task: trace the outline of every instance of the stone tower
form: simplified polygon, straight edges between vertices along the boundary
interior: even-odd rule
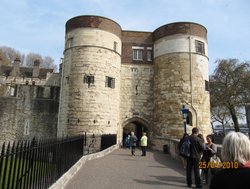
[[[162,137],[166,136],[173,137],[181,136],[184,132],[184,126],[180,112],[183,105],[189,109],[189,118],[187,128],[189,134],[193,127],[197,127],[204,134],[211,133],[210,120],[210,103],[208,87],[208,82],[209,78],[208,73],[208,59],[207,32],[206,28],[199,24],[187,22],[180,22],[178,23],[172,23],[160,27],[153,32],[154,46],[154,123],[153,132],[155,137]]]
[[[119,119],[120,97],[120,81],[121,59],[121,27],[115,22],[107,18],[94,16],[80,16],[70,19],[66,24],[66,31],[64,57],[62,72],[61,95],[59,111],[58,136],[69,135],[74,135],[81,134],[85,132],[99,134],[117,134]]]
[[[206,28],[199,24],[187,22],[172,23],[160,27],[153,32],[133,31],[123,31],[119,24],[107,18],[96,16],[80,16],[70,19],[66,24],[65,47],[62,69],[61,92],[58,125],[58,136],[69,135],[77,135],[85,132],[97,134],[117,134],[117,142],[121,142],[131,130],[135,131],[139,139],[143,131],[147,131],[150,143],[160,149],[166,137],[180,138],[184,132],[184,126],[180,111],[183,105],[189,109],[187,128],[189,134],[193,127],[199,128],[204,135],[211,133],[210,120],[210,109],[208,83],[208,59],[207,32]]]

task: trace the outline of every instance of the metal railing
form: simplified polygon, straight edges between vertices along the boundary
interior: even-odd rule
[[[52,184],[63,174],[77,161],[81,158],[83,154],[84,144],[84,136],[79,136],[77,137],[68,137],[63,139],[49,140],[38,140],[34,139],[31,141],[22,141],[10,143],[10,141],[6,146],[5,142],[2,147],[0,161],[0,189],[8,189],[13,188],[17,189],[40,188],[38,189],[47,188]]]
[[[102,135],[101,136],[101,151],[104,150],[113,145],[116,144],[117,139],[117,135],[113,134],[104,134]]]
[[[0,156],[0,189],[42,189],[49,188],[54,183],[68,170],[84,155],[90,153],[87,144],[86,146],[87,137],[86,132],[84,136],[68,137],[60,139],[42,139],[38,140],[34,139],[30,141],[20,141],[7,144],[3,143]],[[98,151],[103,150],[115,144],[116,144],[116,135],[99,135],[101,141]]]

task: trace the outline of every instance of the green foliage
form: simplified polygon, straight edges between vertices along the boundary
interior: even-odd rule
[[[241,62],[237,59],[222,59],[217,61],[217,67],[214,72],[210,79],[210,90],[211,104],[212,112],[214,112],[215,108],[220,108],[221,110],[226,109],[225,116],[230,115],[234,123],[235,129],[237,131],[239,131],[238,117],[240,116],[239,109],[245,105],[245,103],[249,102],[250,70],[250,66],[249,62]]]

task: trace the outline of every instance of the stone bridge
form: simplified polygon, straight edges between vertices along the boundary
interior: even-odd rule
[[[146,157],[141,156],[140,148],[136,150],[136,156],[131,156],[130,149],[121,148],[117,145],[111,147],[101,152],[85,156],[84,156],[66,173],[53,185],[49,188],[52,189],[106,189],[147,189],[158,188],[171,189],[186,188],[186,173],[175,150],[177,146],[177,141],[173,140],[166,140],[165,153],[157,150],[149,150]],[[203,183],[203,188],[208,188],[208,186]],[[195,187],[194,183],[192,187]]]

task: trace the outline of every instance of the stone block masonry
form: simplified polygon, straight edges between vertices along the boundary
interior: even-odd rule
[[[107,18],[95,16],[79,16],[69,20],[66,25],[66,44],[64,54],[63,70],[58,131],[58,136],[67,134],[74,135],[84,132],[106,134],[117,134],[117,142],[121,143],[130,130],[135,132],[140,139],[143,130],[148,133],[150,144],[160,148],[162,144],[157,138],[166,137],[180,138],[184,133],[183,122],[179,112],[184,104],[189,110],[188,133],[193,127],[197,127],[205,134],[211,133],[210,124],[209,92],[205,88],[205,83],[208,79],[207,34],[206,28],[196,23],[183,22],[168,24],[160,27],[153,32],[122,31],[121,27],[115,22]],[[110,87],[105,78],[115,82],[115,86]],[[91,82],[83,83],[84,78],[88,76],[92,78]]]

